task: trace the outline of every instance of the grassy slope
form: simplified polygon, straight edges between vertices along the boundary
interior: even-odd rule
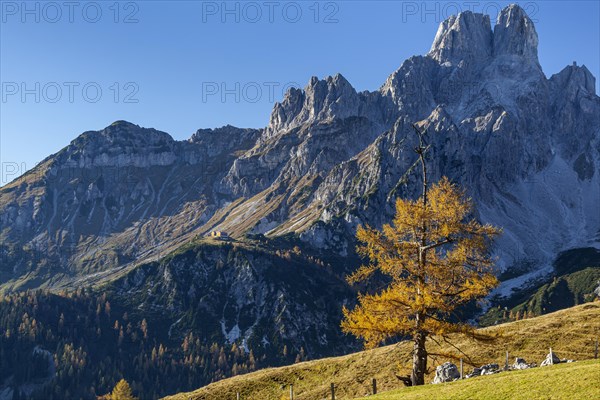
[[[242,394],[242,399],[255,399],[259,400],[287,398],[285,386],[294,383],[296,399],[323,399],[328,397],[330,383],[334,382],[337,386],[336,399],[355,398],[370,394],[371,378],[377,378],[379,392],[402,388],[401,382],[395,377],[395,373],[408,374],[410,363],[410,343],[402,342],[398,344],[339,357],[316,360],[279,368],[267,369],[217,382],[191,393],[179,394],[168,398],[172,400],[195,399],[235,399],[237,390]],[[471,369],[470,365],[480,365],[492,362],[503,364],[506,349],[510,351],[511,361],[517,356],[539,363],[543,360],[550,346],[559,357],[580,360],[592,358],[594,349],[593,341],[600,332],[600,301],[582,305],[538,317],[481,329],[480,332],[497,336],[495,343],[475,342],[471,339],[460,336],[453,337],[451,341],[465,352],[465,373]],[[444,355],[429,363],[432,367],[461,354],[454,348],[443,342],[439,345],[429,339],[427,351]]]
[[[427,400],[431,399],[446,400],[461,400],[474,399],[497,400],[509,399],[513,400],[548,399],[567,400],[600,399],[600,363],[597,359],[580,362],[558,365],[521,371],[516,371],[480,378],[472,379],[440,385],[428,385],[415,388],[407,388],[368,397],[374,400]]]

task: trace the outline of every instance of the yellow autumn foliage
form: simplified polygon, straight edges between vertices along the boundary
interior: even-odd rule
[[[369,260],[368,264],[362,266],[347,279],[351,283],[365,282],[377,271],[389,278],[387,286],[375,294],[359,294],[358,305],[352,310],[344,308],[343,331],[363,339],[367,348],[373,348],[390,338],[400,335],[443,335],[454,332],[467,332],[473,328],[465,324],[450,322],[451,313],[458,307],[476,299],[486,296],[497,283],[489,250],[492,239],[500,233],[499,229],[490,225],[482,225],[472,218],[473,203],[458,186],[444,178],[427,191],[425,201],[421,198],[416,200],[397,199],[395,216],[391,224],[386,224],[379,230],[367,226],[358,228],[356,236],[360,244],[357,248],[359,255]]]

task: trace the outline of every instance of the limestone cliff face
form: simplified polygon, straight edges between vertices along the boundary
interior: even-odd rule
[[[448,63],[453,65],[457,65],[461,63],[479,63],[484,62],[492,56],[494,39],[492,34],[489,16],[470,12],[465,12],[456,16],[452,16],[440,24],[440,25],[430,51],[429,56],[441,64]]]
[[[392,215],[395,196],[419,196],[419,177],[410,170],[415,161],[413,123],[428,129],[430,171],[434,180],[445,175],[464,186],[476,203],[479,219],[505,228],[496,248],[501,269],[533,265],[532,274],[544,272],[558,252],[575,247],[600,245],[600,100],[595,91],[595,79],[586,67],[570,66],[548,79],[542,71],[537,58],[538,37],[534,25],[522,9],[514,5],[502,10],[493,28],[488,16],[466,12],[442,22],[427,55],[408,58],[376,92],[357,92],[343,76],[312,78],[304,89],[291,89],[273,109],[269,125],[260,131],[230,127],[198,131],[189,141],[176,142],[167,134],[120,121],[99,132],[86,132],[61,151],[47,159],[35,170],[0,190],[0,230],[3,239],[1,281],[7,288],[24,282],[23,276],[36,276],[27,285],[70,285],[75,278],[88,282],[108,278],[118,270],[157,258],[198,235],[218,228],[239,237],[249,233],[261,233],[274,238],[292,233],[310,247],[341,255],[352,254],[354,229],[359,222],[380,225]]]
[[[522,57],[530,62],[534,63],[538,63],[537,45],[538,47],[538,36],[533,23],[522,8],[516,5],[510,5],[499,14],[497,23],[494,28],[493,41],[493,55],[497,57],[505,55]]]

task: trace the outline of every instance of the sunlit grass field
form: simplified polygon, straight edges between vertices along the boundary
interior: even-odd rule
[[[552,399],[561,400],[585,400],[600,399],[600,360],[588,360],[579,362],[562,364],[526,370],[506,372],[494,375],[474,378],[460,381],[437,385],[429,385],[392,391],[367,398],[375,400],[428,400],[433,399],[472,400],[476,399],[487,400],[503,400],[507,399],[516,400]]]

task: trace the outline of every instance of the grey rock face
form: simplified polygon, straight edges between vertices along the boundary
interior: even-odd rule
[[[304,90],[292,88],[288,91],[281,103],[276,103],[272,112],[270,122],[260,143],[264,143],[274,136],[306,124],[329,121],[335,119],[342,119],[358,117],[370,118],[377,122],[385,124],[386,120],[393,119],[394,115],[386,116],[386,110],[382,109],[379,96],[374,96],[368,93],[357,93],[350,83],[340,73],[320,81],[317,77],[312,77]]]
[[[436,373],[434,379],[432,383],[436,384],[454,381],[460,378],[460,373],[456,365],[450,362],[446,362],[436,368]]]
[[[538,36],[533,23],[522,8],[513,4],[502,10],[498,17],[497,23],[494,28],[494,43],[493,52],[494,56],[513,55],[522,57],[532,62],[538,63],[537,47],[538,45]]]
[[[475,14],[469,11],[450,17],[441,23],[439,27],[431,49],[428,55],[437,61],[441,64],[448,63],[456,65],[463,61],[466,62],[483,62],[492,55],[493,47],[492,48],[493,41],[489,15]]]

